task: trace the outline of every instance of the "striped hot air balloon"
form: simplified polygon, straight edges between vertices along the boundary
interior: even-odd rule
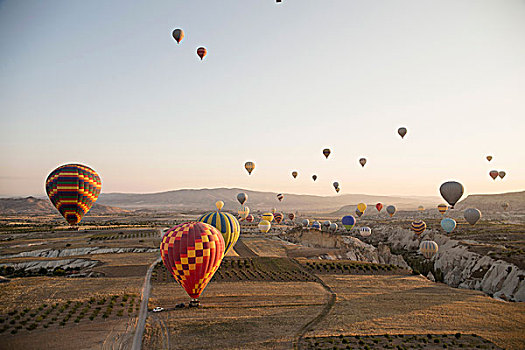
[[[217,211],[215,212],[210,212],[203,215],[198,219],[199,222],[203,222],[208,224],[216,228],[222,234],[225,245],[225,253],[228,253],[238,240],[240,233],[240,225],[236,218],[232,214],[224,212]]]
[[[371,228],[369,227],[361,227],[359,231],[361,236],[363,237],[367,237],[371,235]]]
[[[283,201],[284,195],[280,193],[278,195],[277,193],[277,198],[281,203],[282,199]]]
[[[427,259],[431,259],[438,251],[438,246],[436,242],[427,240],[422,242],[421,243],[419,249],[420,253]]]
[[[420,235],[424,232],[426,228],[426,224],[425,222],[421,220],[416,220],[418,221],[413,221],[411,224],[411,228],[415,233],[415,234],[419,236]]]
[[[168,270],[193,300],[195,302],[207,285],[219,267],[225,252],[225,246],[223,237],[217,229],[210,225],[200,222],[187,222],[171,228],[163,237],[160,246],[161,257],[164,264]]]
[[[284,217],[282,213],[278,212],[274,214],[274,219],[278,225],[279,224],[282,222],[282,221]]]
[[[322,150],[324,151],[322,152],[325,157],[328,158],[331,152],[330,149],[326,148]]]
[[[274,218],[274,217],[273,213],[264,213],[261,218],[261,220],[265,220],[269,222],[272,222]]]
[[[271,228],[271,224],[270,222],[266,220],[263,220],[259,222],[258,227],[261,233],[267,233]]]
[[[438,210],[443,216],[447,211],[448,207],[447,204],[439,204],[438,206]]]
[[[250,211],[249,207],[245,206],[241,206],[239,210],[238,211],[239,217],[244,220],[245,219],[246,219],[249,214]]]
[[[78,164],[67,164],[59,167],[51,172],[47,178],[46,183],[46,191],[49,198],[53,204],[70,225],[77,225],[82,219],[96,201],[101,191],[101,181],[99,175],[92,169],[84,165]]]

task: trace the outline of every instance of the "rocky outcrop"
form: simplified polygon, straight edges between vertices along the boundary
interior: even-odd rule
[[[66,259],[62,260],[34,261],[29,261],[13,263],[4,263],[0,264],[0,266],[12,267],[16,270],[38,271],[39,269],[44,268],[50,271],[59,268],[65,270],[69,270],[91,268],[97,265],[97,261],[82,259]]]
[[[363,242],[355,237],[339,235],[315,230],[293,229],[279,236],[280,238],[290,242],[303,245],[309,247],[334,249],[333,253],[324,255],[323,258],[342,259],[347,259],[357,261],[395,265],[403,268],[410,269],[410,268],[401,255],[393,255],[387,245],[378,245],[377,248],[372,245]]]
[[[495,260],[488,256],[485,256],[469,251],[467,247],[460,242],[428,229],[422,239],[432,238],[439,246],[439,251],[433,259],[435,271],[439,270],[443,277],[443,282],[454,287],[479,290],[500,299],[512,301],[525,301],[525,272],[513,264],[500,260]],[[387,227],[374,229],[374,240],[378,245],[385,241],[394,251],[417,251],[420,242],[412,232],[404,229]]]
[[[136,253],[155,252],[159,250],[155,248],[115,248],[93,247],[81,247],[83,248],[60,249],[43,249],[23,252],[15,254],[6,255],[0,256],[0,259],[27,257],[40,257],[49,258],[66,257],[87,255],[102,254]]]

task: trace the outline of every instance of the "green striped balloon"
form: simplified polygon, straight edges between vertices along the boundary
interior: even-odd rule
[[[225,256],[229,251],[234,246],[238,239],[240,234],[240,225],[237,219],[233,215],[229,213],[216,211],[205,214],[198,219],[199,222],[203,222],[211,225],[220,231],[224,239],[225,243]]]

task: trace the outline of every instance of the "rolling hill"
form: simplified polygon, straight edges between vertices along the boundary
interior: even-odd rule
[[[24,198],[0,198],[0,215],[37,215],[53,215],[58,213],[56,209],[49,200],[32,197],[28,197]],[[107,215],[125,213],[129,211],[115,207],[102,205],[95,203],[88,214],[93,215]]]
[[[518,192],[513,192],[498,194],[481,194],[469,195],[455,206],[459,209],[464,209],[470,207],[477,208],[483,212],[496,211],[502,211],[502,203],[509,203],[509,207],[506,211],[513,212],[525,212],[525,191]]]

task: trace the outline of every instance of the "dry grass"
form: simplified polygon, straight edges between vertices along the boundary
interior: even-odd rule
[[[283,243],[275,240],[266,239],[262,238],[252,238],[250,239],[243,239],[243,241],[253,252],[259,256],[270,257],[287,257],[287,251]]]

